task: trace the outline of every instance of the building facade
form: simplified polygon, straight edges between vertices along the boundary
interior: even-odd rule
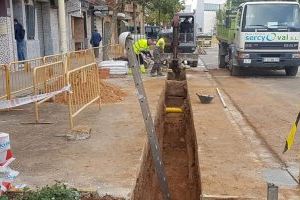
[[[0,63],[8,63],[17,59],[17,55],[16,42],[14,38],[14,25],[13,20],[16,19],[21,23],[25,30],[25,57],[28,59],[57,54],[61,52],[60,43],[59,21],[58,12],[58,0],[0,0]],[[72,51],[82,49],[90,48],[89,40],[94,29],[96,28],[103,38],[103,44],[108,44],[114,41],[111,35],[117,35],[124,31],[128,30],[128,24],[133,25],[133,10],[130,5],[125,5],[123,13],[118,13],[116,29],[112,28],[112,12],[106,4],[105,0],[65,0],[67,40],[68,51]],[[140,7],[137,11],[136,24],[143,27]],[[94,7],[103,8],[106,12],[96,14],[92,11]]]
[[[204,6],[204,18],[205,20],[203,28],[203,33],[206,34],[210,35],[214,35],[216,30],[216,14],[219,9],[221,9],[221,4],[205,3]]]
[[[12,4],[12,0],[4,0],[0,1],[0,63],[7,63],[7,62],[15,59],[16,51],[16,46],[14,38],[13,20],[13,16],[12,15],[13,11],[11,6]]]

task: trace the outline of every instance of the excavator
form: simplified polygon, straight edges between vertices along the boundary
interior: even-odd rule
[[[197,67],[198,63],[198,58],[199,54],[197,50],[196,37],[195,31],[196,27],[195,22],[195,17],[194,13],[178,13],[173,17],[172,24],[172,29],[167,29],[161,30],[158,36],[164,38],[166,42],[165,51],[162,56],[163,59],[169,61],[178,59],[179,64],[183,62],[190,65],[192,67]],[[170,66],[174,66],[174,63],[170,62]]]

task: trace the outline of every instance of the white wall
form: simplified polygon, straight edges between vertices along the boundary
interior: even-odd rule
[[[182,12],[187,13],[193,12],[192,11],[192,5],[190,5],[186,4],[185,7],[184,11]]]
[[[196,15],[196,20],[195,18],[196,26],[196,34],[199,34],[200,32],[199,28],[203,28],[202,29],[203,32],[204,22],[204,0],[197,0]]]
[[[211,35],[213,28],[214,30],[214,27],[216,23],[216,12],[212,11],[205,11],[204,14],[204,20],[205,18],[204,24],[203,33],[210,33]]]

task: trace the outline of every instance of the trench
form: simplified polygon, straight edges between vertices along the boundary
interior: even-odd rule
[[[175,80],[173,73],[169,73],[157,107],[155,122],[155,127],[162,155],[162,159],[164,164],[170,192],[172,200],[196,200],[200,199],[201,189],[201,184],[198,157],[198,153],[196,135],[192,114],[185,73],[184,71],[181,75],[179,80]],[[136,200],[158,200],[163,199],[154,167],[150,150],[150,146],[147,142],[144,147],[142,158],[142,163],[138,175],[131,199]],[[177,113],[166,113],[166,107],[180,107],[183,112]]]

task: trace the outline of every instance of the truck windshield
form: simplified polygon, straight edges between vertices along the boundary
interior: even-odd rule
[[[243,19],[243,31],[248,31],[267,30],[271,29],[273,31],[281,31],[287,29],[287,31],[300,31],[300,21],[299,6],[296,4],[254,4],[252,5],[246,5],[244,12]]]

